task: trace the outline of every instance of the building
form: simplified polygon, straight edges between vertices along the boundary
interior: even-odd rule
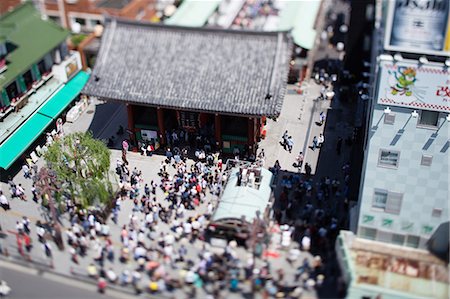
[[[377,32],[387,41],[377,57],[373,78],[373,100],[369,102],[368,122],[362,178],[358,207],[359,211],[357,233],[360,237],[417,248],[425,248],[427,241],[440,224],[448,220],[449,178],[449,151],[450,101],[449,84],[450,75],[448,67],[450,51],[445,49],[444,38],[441,42],[440,52],[426,47],[436,47],[435,43],[427,44],[423,30],[431,30],[431,26],[417,29],[412,22],[410,31],[418,30],[410,36],[402,36],[403,42],[393,45],[392,24],[409,11],[397,11],[403,7],[392,2],[386,9],[387,15],[381,15],[383,21]],[[409,44],[416,44],[415,49]]]
[[[56,120],[77,95],[86,81],[88,74],[80,72],[81,62],[79,53],[68,51],[66,40],[70,33],[52,21],[42,19],[40,14],[31,3],[25,3],[0,18],[0,30],[3,34],[0,41],[0,62],[1,66],[0,85],[1,92],[0,105],[0,168],[7,170],[21,157],[46,128]]]
[[[444,64],[434,64],[420,65],[420,62],[414,60],[398,62],[384,60],[384,56],[380,56],[378,67],[377,90],[373,104],[364,164],[362,187],[360,195],[360,211],[358,223],[358,236],[401,245],[424,248],[427,241],[436,228],[449,218],[448,207],[449,191],[448,187],[449,177],[449,155],[450,97],[448,90],[450,75]]]
[[[79,31],[88,32],[93,31],[96,25],[103,23],[105,16],[111,16],[134,20],[145,20],[149,21],[155,13],[155,0],[37,0],[38,5],[42,13],[46,15],[50,18],[64,27],[73,31]]]
[[[147,24],[121,20],[112,20],[106,24],[98,57],[91,77],[83,91],[87,95],[127,104],[128,114],[128,127],[131,139],[136,146],[137,141],[152,141],[156,144],[166,144],[166,136],[174,130],[184,130],[191,137],[202,136],[204,141],[214,147],[220,148],[226,153],[231,153],[237,148],[248,153],[254,153],[264,117],[277,117],[280,113],[284,97],[292,42],[286,32],[269,33],[202,28],[191,28],[153,24]]]
[[[0,15],[2,15],[10,11],[20,4],[23,1],[19,0],[2,0],[4,1],[0,1]]]
[[[441,260],[424,250],[409,248],[368,240],[354,236],[352,232],[346,231],[341,231],[336,241],[336,253],[338,262],[342,270],[342,278],[348,287],[346,298],[369,299],[381,298],[386,299],[445,299],[449,297],[449,275],[447,263]]]

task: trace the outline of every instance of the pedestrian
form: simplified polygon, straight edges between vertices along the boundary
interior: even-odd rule
[[[336,151],[337,155],[340,155],[341,154],[341,150],[343,139],[340,137],[339,137],[337,142],[336,145]]]
[[[288,131],[287,129],[282,136],[282,141],[280,143],[286,151],[287,147]]]
[[[324,137],[322,133],[321,132],[317,140],[317,147],[320,148],[321,148],[323,143],[324,143]]]
[[[263,161],[264,161],[265,157],[265,154],[264,149],[261,149],[260,153],[258,154],[258,158]]]
[[[32,200],[36,203],[38,203],[38,197],[37,190],[34,183],[33,182],[31,189],[32,194],[33,196]]]
[[[292,137],[293,136],[289,136],[287,139],[287,145],[289,153],[293,152],[292,151],[292,150],[294,143]]]
[[[2,208],[6,211],[8,211],[10,209],[10,205],[8,200],[1,190],[0,191],[0,204]]]
[[[97,284],[98,292],[102,294],[105,293],[106,288],[107,284],[106,280],[102,277],[99,277],[98,280]]]
[[[301,151],[300,150],[299,154],[296,159],[297,161],[296,166],[298,169],[300,171],[303,164],[304,158],[303,152]]]
[[[319,117],[319,124],[322,125],[325,123],[325,114],[322,110],[322,112],[320,112]]]
[[[29,164],[24,163],[26,164],[23,164],[22,169],[24,176],[24,178],[31,178],[31,174],[30,169],[28,165]]]
[[[309,147],[314,151],[318,146],[318,140],[317,136],[315,136],[313,137],[312,146]]]
[[[47,258],[51,259],[52,257],[52,251],[50,243],[46,240],[45,239],[42,245],[43,250]]]
[[[309,163],[305,163],[305,172],[307,176],[310,176],[312,171],[311,166],[310,167]]]
[[[23,216],[22,223],[24,232],[29,235],[30,233],[30,220],[27,218],[29,217]]]

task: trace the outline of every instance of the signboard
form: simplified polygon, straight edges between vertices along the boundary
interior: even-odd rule
[[[66,75],[68,80],[77,72],[79,68],[77,62],[76,57],[74,57],[66,64],[65,69]]]
[[[141,132],[142,139],[146,141],[152,141],[152,138],[154,142],[155,141],[159,138],[158,137],[157,131],[150,130],[146,130],[142,129]]]
[[[404,52],[409,52],[423,54],[439,55],[450,56],[450,26],[449,19],[450,15],[449,10],[449,0],[389,0],[388,12],[386,21],[385,42],[385,49],[390,50]]]
[[[416,109],[446,112],[450,112],[450,74],[448,70],[438,66],[419,66],[418,63],[410,63],[406,62],[398,63],[394,63],[390,61],[380,61],[380,69],[378,96],[377,103],[385,105],[406,107]]]

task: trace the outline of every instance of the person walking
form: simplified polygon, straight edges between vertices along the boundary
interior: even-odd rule
[[[303,164],[304,158],[304,156],[302,150],[301,152],[300,150],[299,154],[296,159],[297,161],[296,167],[297,167],[300,172]]]
[[[317,136],[315,136],[313,137],[312,146],[310,148],[314,151],[318,146],[318,140]]]
[[[24,178],[31,178],[31,174],[29,166],[25,163],[24,165],[23,163],[22,169],[24,176]]]
[[[322,111],[319,115],[319,122],[320,126],[324,124],[326,116],[324,112]]]
[[[294,143],[292,137],[293,136],[289,136],[287,140],[287,145],[289,153],[293,152],[292,151],[292,150]]]
[[[10,205],[8,200],[1,190],[0,191],[0,206],[6,211],[8,211],[10,209]]]
[[[320,148],[321,148],[324,142],[324,137],[322,133],[321,132],[317,140],[317,147]]]
[[[308,164],[310,163],[305,163],[305,172],[307,176],[310,176],[312,171],[312,169],[310,165]]]
[[[282,136],[282,141],[280,142],[284,149],[287,150],[287,144],[288,134],[288,130],[286,130]]]

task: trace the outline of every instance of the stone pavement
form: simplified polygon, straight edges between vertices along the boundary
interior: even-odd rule
[[[118,125],[117,120],[126,120],[125,110],[123,106],[118,106],[114,104],[104,104],[94,100],[75,123],[65,123],[64,128],[65,133],[80,131],[93,130],[94,136],[105,139],[116,133]],[[36,237],[36,228],[34,224],[37,220],[46,218],[45,212],[39,206],[31,200],[32,196],[30,191],[32,183],[30,179],[25,179],[21,171],[13,178],[16,184],[21,184],[25,188],[28,199],[27,203],[16,198],[11,201],[11,210],[7,212],[0,211],[0,223],[4,231],[15,231],[15,222],[25,215],[29,217],[32,223],[31,229],[35,247],[31,250],[32,261],[43,264],[50,264],[39,244]],[[116,263],[105,262],[105,269],[111,267],[118,273],[125,269],[133,269],[136,265],[134,261],[128,264],[122,264],[117,261],[120,250],[120,230],[122,224],[128,223],[133,204],[128,200],[122,203],[121,210],[119,214],[119,225],[115,225],[110,219],[108,222],[115,247]],[[53,262],[55,272],[68,275],[73,271],[84,274],[89,263],[93,261],[94,250],[89,250],[87,257],[79,259],[81,264],[76,265],[71,262],[67,247],[65,251],[58,251],[55,244],[51,243],[54,255]],[[159,180],[157,173],[160,163],[165,157],[157,155],[146,157],[136,153],[128,152],[128,159],[131,170],[135,167],[142,170],[144,181],[148,183],[153,179]],[[281,257],[271,259],[273,274],[278,269],[284,269],[290,281],[293,277],[294,271],[304,258],[312,260],[312,255],[307,252],[302,252],[296,264],[290,266],[286,259],[287,251],[280,250]],[[18,257],[14,234],[9,233],[5,240],[1,240],[3,247],[7,247],[12,256]],[[202,241],[197,241],[193,244],[186,244],[188,251],[188,258],[195,259],[202,246]],[[111,171],[114,171],[116,159],[121,157],[121,151],[112,149],[111,154]],[[206,211],[206,203],[194,211],[187,211],[187,217]],[[243,248],[238,248],[238,254],[244,261],[248,254]],[[161,223],[158,228],[157,232],[168,232],[170,227]],[[243,284],[242,289],[243,293],[251,293],[251,285]],[[62,215],[61,219],[64,227],[69,227],[67,216]],[[0,183],[2,188],[9,197],[8,186],[4,183]],[[239,294],[227,294],[226,298],[240,298]],[[161,190],[157,190],[157,199],[164,198]],[[315,292],[304,292],[312,298],[316,297]],[[41,158],[37,163],[39,167],[43,166],[43,162]],[[122,137],[116,135],[117,142],[119,145]],[[215,200],[209,193],[206,200]],[[184,295],[181,291],[174,294]],[[199,298],[203,298],[200,292]],[[170,168],[171,173],[175,170]],[[189,165],[194,162],[189,161]]]

